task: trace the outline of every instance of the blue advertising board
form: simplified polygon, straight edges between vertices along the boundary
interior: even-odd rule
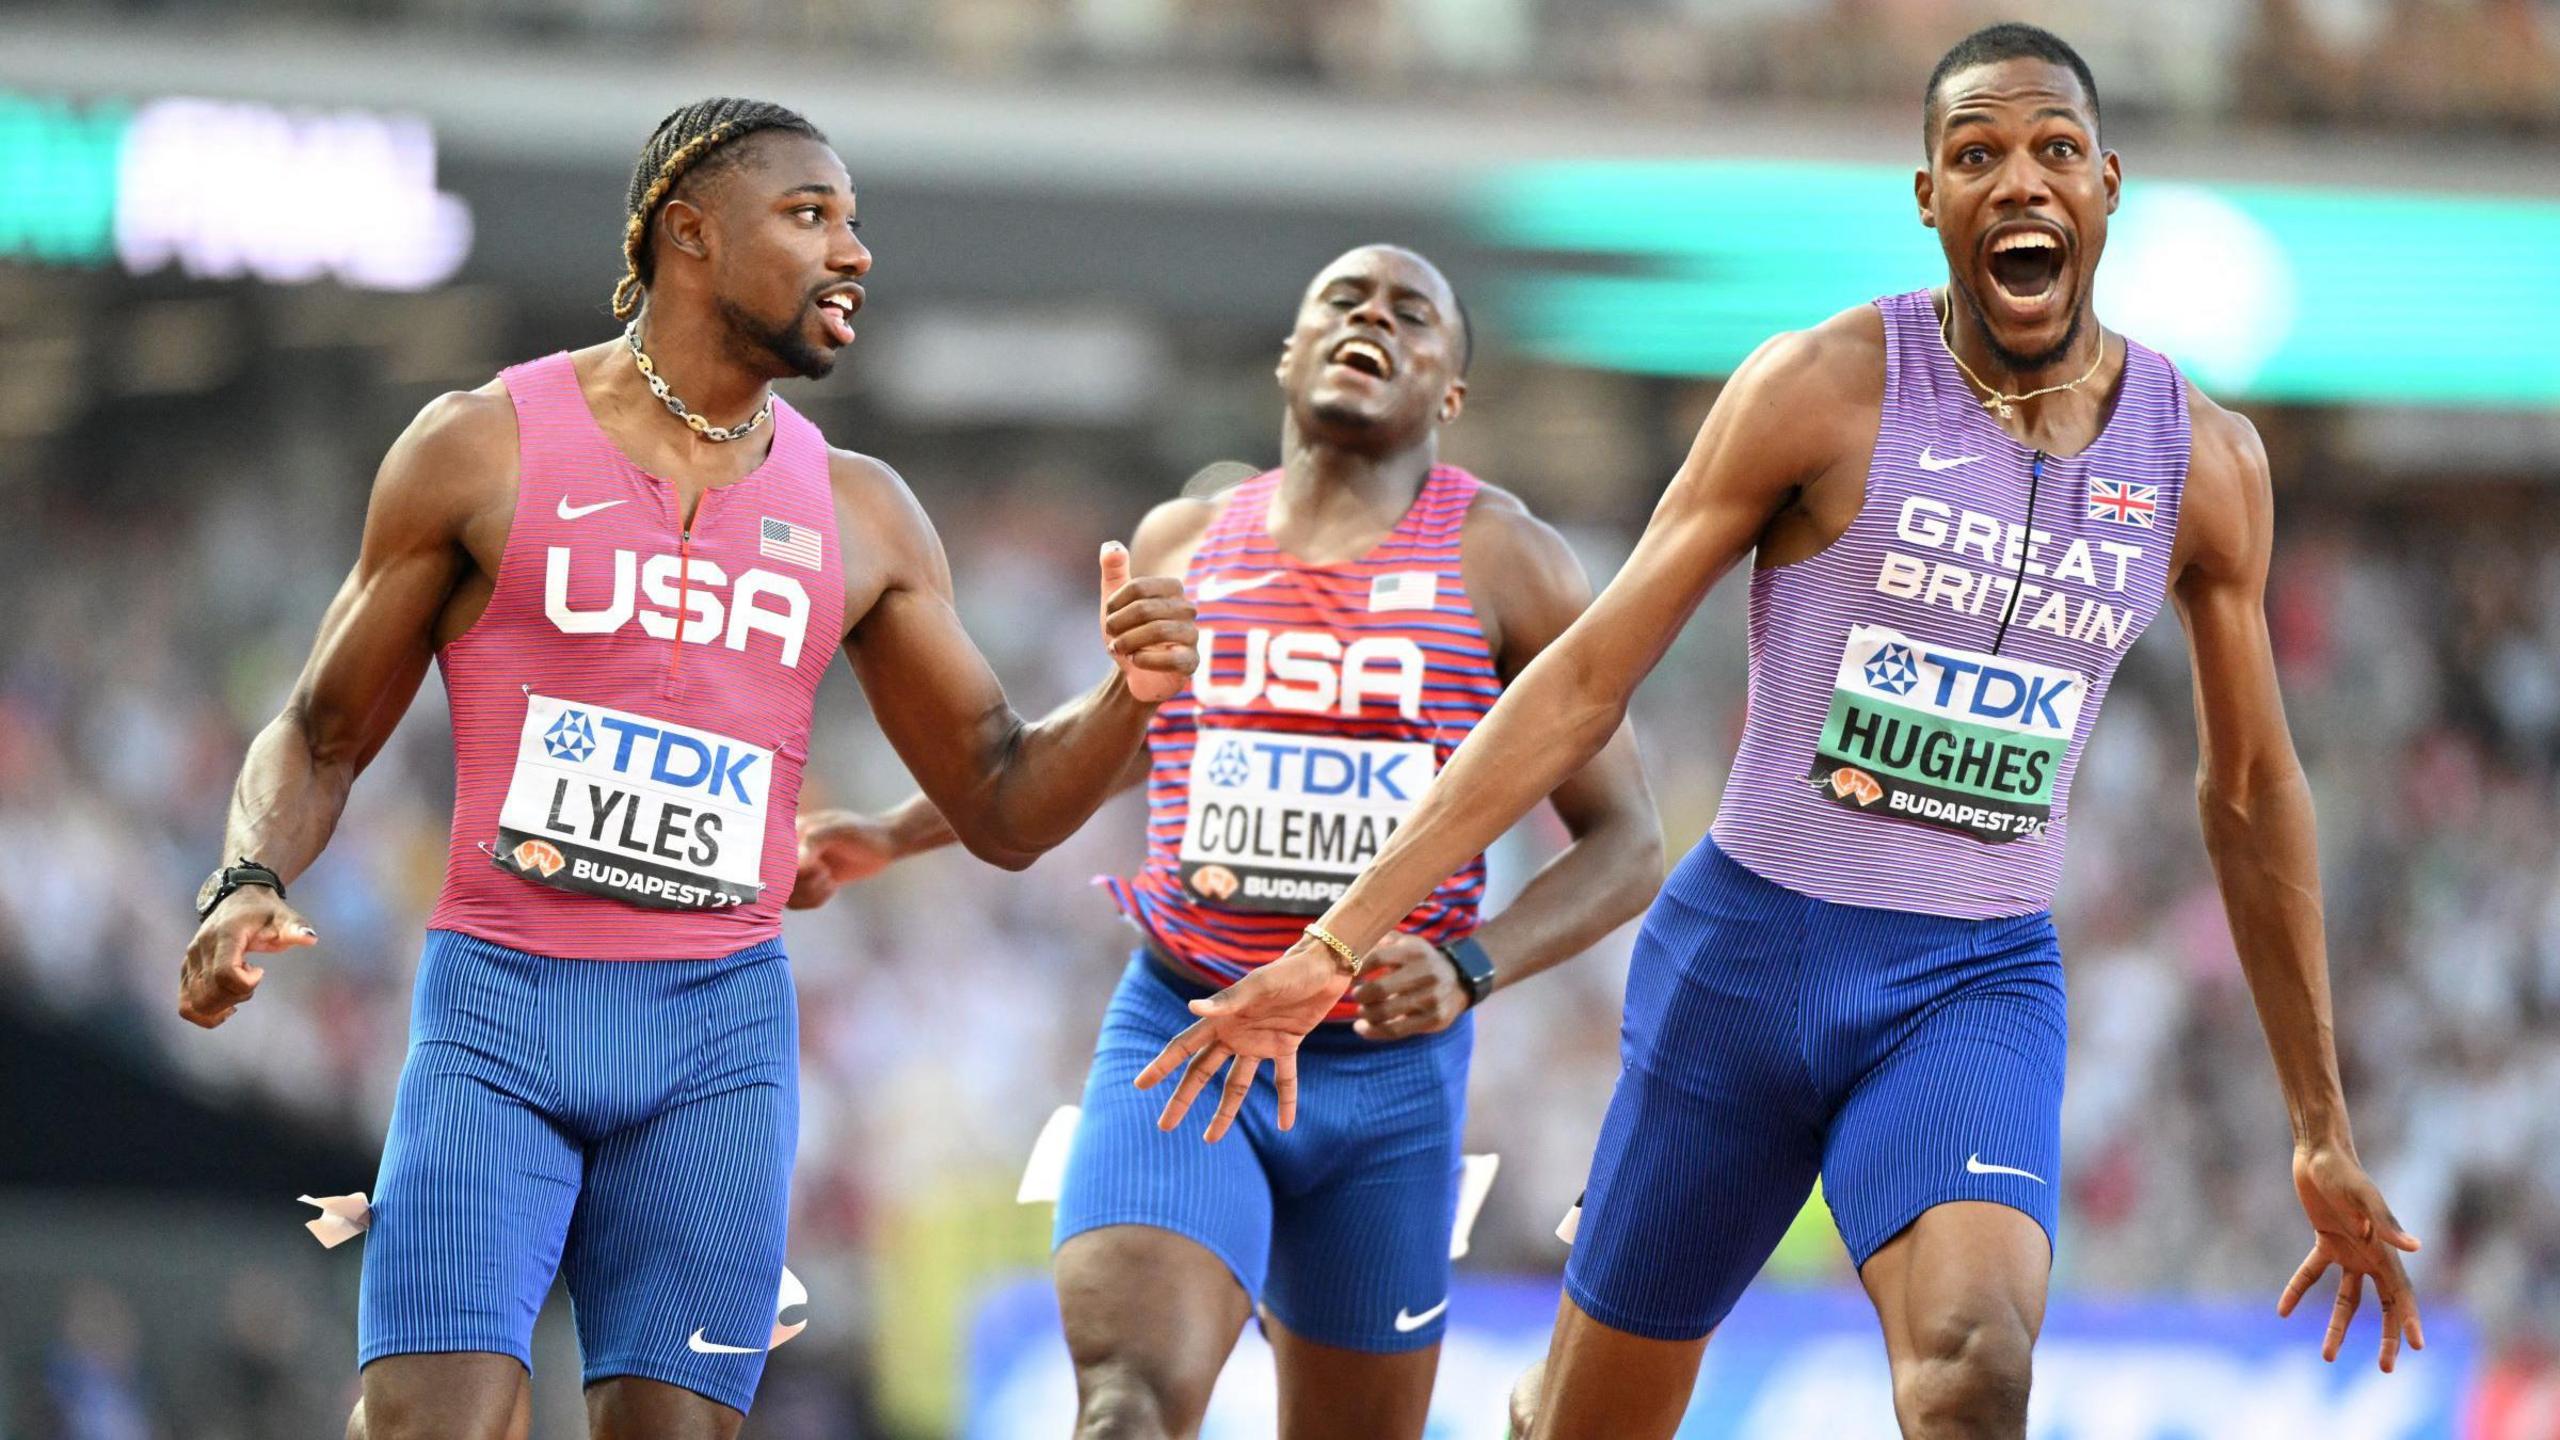
[[[2276,1319],[2270,1300],[2104,1300],[2064,1295],[2053,1303],[2038,1350],[2029,1440],[2455,1440],[2473,1363],[2468,1334],[2446,1307],[2428,1312],[2428,1350],[2405,1356],[2397,1374],[2383,1376],[2374,1365],[2376,1321],[2368,1312],[2335,1366],[2318,1357],[2327,1304],[2310,1302],[2290,1322]],[[1856,1290],[1795,1291],[1760,1286],[1748,1294],[1709,1348],[1680,1440],[1897,1440],[1885,1359],[1872,1309]],[[1066,1432],[1074,1410],[1074,1387],[1047,1278],[1033,1276],[993,1291],[979,1310],[971,1340],[964,1440],[1046,1440]],[[1506,1396],[1515,1377],[1544,1352],[1558,1293],[1553,1279],[1463,1278],[1456,1286],[1427,1440],[1497,1440],[1504,1434]],[[1266,1440],[1274,1434],[1276,1394],[1269,1351],[1250,1329],[1219,1385],[1201,1440]]]

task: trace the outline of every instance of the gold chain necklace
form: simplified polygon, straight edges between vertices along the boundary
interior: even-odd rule
[[[2089,370],[2076,380],[2019,394],[2002,392],[1984,382],[1969,369],[1953,349],[1950,334],[1953,304],[1950,297],[1946,314],[1941,319],[1940,336],[1943,348],[1967,380],[1987,396],[1979,401],[1983,408],[2004,420],[2013,418],[2017,404],[2046,395],[2074,391],[2094,378],[2103,363],[2106,349],[2104,328],[2101,327],[2097,352]]]
[[[658,374],[650,358],[642,348],[636,319],[627,325],[624,337],[639,369],[653,393],[671,413],[702,438],[716,442],[727,442],[744,438],[764,424],[771,417],[775,397],[769,388],[763,403],[754,415],[735,427],[719,427],[690,411]]]

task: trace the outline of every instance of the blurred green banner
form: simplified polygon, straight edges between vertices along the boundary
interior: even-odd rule
[[[328,277],[359,288],[421,291],[453,277],[470,251],[473,224],[464,201],[437,188],[435,138],[423,119],[361,111],[292,109],[258,102],[165,97],[131,105],[112,100],[89,103],[0,91],[0,261],[93,267],[117,264],[136,276],[171,268],[204,280],[254,279],[289,285]]]
[[[2265,400],[2503,407],[2560,406],[2560,203],[2505,198],[2143,180],[2129,177],[2100,271],[2097,307],[2108,324],[2170,355],[2217,395]],[[1540,164],[1508,170],[1483,187],[1472,219],[1479,235],[1516,257],[1495,298],[1511,341],[1553,360],[1654,375],[1725,375],[1762,340],[1883,294],[1942,283],[1946,271],[1935,233],[1919,225],[1910,169],[1747,161]]]

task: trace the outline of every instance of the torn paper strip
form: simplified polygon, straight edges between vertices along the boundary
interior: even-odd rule
[[[783,1323],[781,1317],[784,1312],[805,1306],[809,1298],[805,1285],[786,1267],[782,1270],[775,1322],[769,1339],[768,1350],[775,1349],[801,1333],[808,1326],[806,1317],[787,1325]]]
[[[1058,1108],[1048,1119],[1037,1138],[1019,1185],[1016,1199],[1019,1204],[1052,1203],[1060,1197],[1065,1170],[1081,1115],[1080,1106],[1066,1105]]]
[[[305,1222],[305,1228],[327,1248],[333,1248],[367,1231],[370,1223],[370,1207],[366,1193],[359,1192],[349,1195],[324,1197],[298,1196],[300,1202],[317,1207],[323,1213]]]

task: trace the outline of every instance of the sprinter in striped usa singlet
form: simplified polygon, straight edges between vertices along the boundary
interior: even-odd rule
[[[883,727],[973,850],[1015,864],[1074,832],[1196,661],[1188,605],[1172,577],[1133,580],[1117,545],[1102,556],[1102,627],[1117,664],[1097,689],[1036,727],[1019,720],[956,619],[940,544],[902,481],[875,459],[830,449],[816,427],[770,392],[774,379],[824,376],[847,344],[872,257],[854,234],[850,177],[812,125],[779,105],[713,99],[669,115],[644,150],[631,187],[623,339],[509,368],[492,386],[434,401],[393,448],[376,481],[361,551],[285,711],[252,746],[182,975],[181,1013],[217,1026],[261,984],[249,954],[316,942],[283,890],[321,851],[357,774],[386,740],[432,659],[441,666],[452,712],[458,789],[447,875],[417,974],[409,1047],[372,1202],[358,1319],[363,1395],[348,1434],[522,1440],[527,1428],[531,1329],[556,1272],[574,1300],[594,1436],[695,1440],[736,1435],[775,1336],[797,1119],[797,1021],[779,919],[796,872],[795,816],[817,685],[837,652],[848,655]]]
[[[1146,756],[1121,778],[1148,788],[1148,857],[1136,878],[1109,887],[1142,936],[1105,1015],[1055,1218],[1057,1286],[1080,1394],[1077,1435],[1128,1440],[1196,1434],[1224,1359],[1256,1309],[1276,1352],[1286,1440],[1419,1440],[1445,1325],[1474,1002],[1573,956],[1643,908],[1661,874],[1659,826],[1625,730],[1549,789],[1571,841],[1500,914],[1478,924],[1484,861],[1472,856],[1402,914],[1361,987],[1340,997],[1306,1045],[1316,1099],[1290,1121],[1291,1095],[1241,1072],[1209,1134],[1240,1128],[1243,1144],[1209,1145],[1159,1129],[1159,1108],[1130,1081],[1189,1017],[1185,1007],[1263,964],[1340,896],[1499,693],[1582,609],[1589,590],[1569,550],[1513,498],[1435,460],[1439,430],[1461,411],[1469,334],[1454,292],[1438,270],[1409,250],[1373,245],[1338,258],[1308,287],[1277,373],[1286,399],[1281,466],[1210,499],[1178,499],[1146,517],[1132,545],[1140,565],[1182,569],[1199,610],[1201,666],[1187,695],[1158,711]],[[807,893],[942,839],[943,830],[921,798],[883,819],[810,817]]]
[[[2279,1302],[2287,1310],[2332,1264],[2344,1269],[2329,1354],[2369,1279],[2384,1307],[2383,1369],[2421,1332],[2396,1250],[2413,1248],[2356,1158],[2332,1046],[2310,803],[2279,702],[2262,601],[2270,550],[2268,463],[2250,425],[2201,396],[2163,357],[2105,331],[2091,312],[2091,282],[2121,181],[2117,158],[2099,149],[2097,88],[2076,53],[2047,31],[2004,24],[1957,44],[1929,80],[1917,201],[1946,252],[1947,287],[1888,297],[1762,347],[1734,374],[1624,570],[1540,665],[1506,692],[1383,853],[1318,924],[1355,953],[1606,738],[1631,693],[1716,579],[1753,551],[1747,727],[1714,830],[1674,872],[1646,920],[1631,970],[1622,1035],[1623,1070],[1600,1137],[1534,1423],[1536,1436],[1645,1440],[1675,1433],[1707,1339],[1794,1217],[1817,1175],[1881,1320],[1906,1436],[2021,1437],[2055,1228],[2065,1008],[2050,903],[2060,868],[2070,784],[2116,663],[2164,602],[2177,600],[2194,664],[2206,838],[2295,1130],[2293,1175],[2315,1242]],[[1145,1078],[1191,1066],[1178,1107],[1224,1055],[1278,1060],[1348,984],[1331,951],[1311,938],[1215,998]]]

